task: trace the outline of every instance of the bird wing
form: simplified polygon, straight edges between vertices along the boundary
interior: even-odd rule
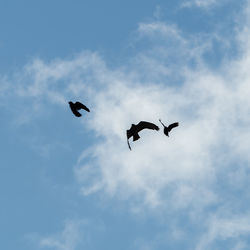
[[[137,125],[132,124],[129,130],[125,131],[127,132],[127,141],[129,149],[131,150],[131,148],[129,142],[129,138],[133,136],[134,136],[134,141],[136,136],[137,136],[137,139],[140,138],[138,134],[141,130],[146,129],[144,128],[155,130],[159,130],[159,127],[152,123],[144,121],[139,122]]]
[[[76,110],[71,108],[72,111],[75,116],[80,117],[82,116],[81,113],[80,113]]]
[[[132,129],[132,125],[130,129],[126,131],[127,136],[127,140],[128,139],[133,136],[133,133],[131,129]]]
[[[80,102],[76,102],[75,105],[75,106],[77,110],[82,109],[83,109],[88,112],[90,112],[90,111],[85,105]]]
[[[172,124],[171,123],[168,127],[168,130],[169,132],[174,128],[179,126],[179,124],[180,123],[176,122]]]
[[[132,130],[132,125],[130,129],[126,131],[127,139],[127,143],[130,150],[131,150],[130,143],[129,142],[129,138],[133,136],[132,132],[131,128]]]
[[[144,121],[139,122],[136,126],[137,128],[137,132],[138,132],[144,129],[148,129],[157,130],[158,132],[159,128],[157,125],[156,125],[152,123]]]

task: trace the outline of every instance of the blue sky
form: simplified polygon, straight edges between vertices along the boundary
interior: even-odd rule
[[[141,250],[200,250],[249,249],[250,219],[249,187],[250,107],[249,94],[250,34],[249,1],[212,0],[146,1],[20,1],[0,1],[0,104],[1,108],[0,207],[1,249],[64,250],[98,249]],[[141,132],[141,140],[131,144],[132,152],[128,150],[124,132],[133,124],[145,119],[159,125],[158,118],[167,123],[179,121],[181,125],[172,132],[169,138],[163,136],[162,130],[158,133]],[[92,110],[79,118],[74,117],[68,107],[68,100],[80,100]]]

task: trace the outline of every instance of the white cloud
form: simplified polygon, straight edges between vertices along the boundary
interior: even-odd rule
[[[189,1],[184,1],[184,4],[183,2],[182,7],[190,7],[195,6],[200,8],[207,9],[219,4],[220,4],[226,0],[217,1],[219,0],[191,0]]]
[[[232,215],[229,217],[222,216],[218,217],[217,216],[210,219],[209,222],[208,230],[201,238],[199,243],[196,248],[196,250],[216,249],[215,244],[217,240],[226,241],[230,239],[234,239],[236,244],[232,244],[229,249],[247,249],[244,240],[244,236],[248,237],[250,233],[250,219],[249,214],[245,215],[238,216]]]
[[[86,236],[84,235],[81,227],[83,226],[84,222],[82,221],[76,222],[78,221],[67,221],[64,228],[62,232],[59,233],[52,236],[45,237],[40,239],[39,244],[41,248],[51,249],[56,250],[73,250],[77,249],[80,244],[85,240],[86,242]]]
[[[83,195],[99,191],[123,199],[134,198],[140,204],[146,204],[154,207],[162,204],[174,208],[185,208],[191,206],[206,206],[215,202],[220,198],[213,188],[213,184],[217,181],[218,173],[230,171],[230,161],[225,160],[230,154],[230,159],[248,160],[249,139],[250,135],[247,131],[250,121],[248,117],[250,89],[248,85],[249,46],[245,48],[246,53],[237,60],[228,62],[215,72],[206,66],[203,55],[211,49],[211,39],[184,35],[177,27],[160,22],[138,24],[138,33],[142,38],[151,40],[150,47],[138,53],[129,64],[111,70],[97,53],[85,52],[73,58],[65,60],[59,59],[46,63],[40,59],[36,59],[25,68],[17,78],[19,85],[17,92],[20,97],[34,97],[36,101],[63,105],[72,97],[81,99],[93,108],[90,118],[84,124],[97,135],[97,140],[75,167],[75,172],[82,187]],[[132,144],[132,153],[127,148],[125,133],[132,123],[147,120],[159,124],[159,118],[168,123],[179,121],[181,125],[171,133],[170,138],[165,137],[162,132],[143,131],[140,140]]]
[[[247,63],[243,58],[239,61],[233,62],[229,66],[222,67],[219,72],[214,72],[205,67],[202,61],[196,69],[189,69],[184,65],[178,64],[180,72],[174,71],[182,76],[183,81],[176,87],[171,86],[171,82],[164,84],[154,83],[153,79],[146,84],[142,82],[137,82],[132,86],[133,79],[122,74],[123,78],[117,77],[113,82],[107,83],[105,90],[100,92],[96,91],[95,115],[91,121],[97,134],[103,136],[101,141],[92,149],[92,156],[89,160],[96,174],[94,178],[94,184],[83,188],[83,193],[89,193],[98,189],[119,197],[144,197],[140,200],[153,206],[167,202],[167,206],[186,207],[195,203],[205,205],[213,203],[219,198],[212,188],[220,171],[230,171],[230,162],[224,160],[230,155],[230,159],[249,159],[246,153],[249,140],[240,141],[243,136],[248,138],[247,128],[250,123],[247,114],[250,104],[247,98],[250,90],[247,86],[249,75],[242,79],[241,69]],[[141,140],[132,145],[133,151],[131,152],[126,149],[125,132],[133,121],[148,120],[157,123],[159,117],[166,122],[180,121],[180,127],[173,131],[170,138],[166,138],[161,134],[153,132],[144,132]],[[176,50],[179,49],[180,55],[185,54],[188,60],[196,57],[195,53],[186,54],[187,47],[182,45],[191,44],[191,41],[186,42],[178,30],[170,29],[162,23],[140,24],[139,31],[147,34],[161,30],[161,36],[172,34],[170,38],[176,40]],[[144,58],[148,60],[147,66],[152,72],[159,70],[154,68],[155,64],[155,56],[150,64],[150,55],[146,54]],[[85,161],[89,161],[87,156],[78,167],[77,173],[85,171]],[[244,107],[241,111],[236,107]],[[181,41],[180,49],[178,41]],[[242,126],[237,125],[242,122]],[[159,65],[163,64],[160,60]]]
[[[40,249],[47,250],[51,249],[56,250],[70,250],[91,249],[95,248],[96,244],[96,240],[101,236],[106,233],[106,226],[104,222],[98,219],[94,219],[88,218],[86,219],[67,219],[64,221],[62,229],[54,233],[48,232],[46,234],[42,233],[35,232],[27,234],[25,238],[29,243],[30,247],[33,249]]]
[[[163,12],[161,6],[159,5],[158,4],[155,8],[154,13],[153,11],[153,16],[157,19],[155,20],[159,20],[162,16],[163,13],[161,12]]]
[[[162,62],[161,59],[165,60],[169,58],[175,62],[177,60],[178,64],[184,64],[190,60],[194,60],[197,62],[201,61],[202,54],[210,49],[212,45],[211,43],[213,39],[219,39],[219,34],[209,34],[209,36],[206,34],[195,34],[195,35],[184,33],[174,24],[167,24],[164,22],[158,21],[148,23],[140,23],[137,30],[140,38],[147,38],[151,42],[149,51],[143,51],[143,54],[151,57],[147,59],[151,59],[157,58],[158,64]],[[154,56],[155,52],[157,54]]]
[[[183,34],[176,26],[158,22],[139,24],[138,31],[140,38],[151,42],[149,46],[140,51],[128,64],[113,69],[107,66],[104,59],[96,53],[86,52],[67,60],[58,59],[48,63],[38,59],[29,64],[17,78],[20,84],[17,93],[20,97],[33,97],[47,103],[65,105],[69,98],[80,99],[92,107],[90,116],[84,120],[84,126],[96,135],[96,139],[90,148],[81,155],[75,167],[75,173],[84,195],[90,195],[97,192],[127,201],[135,207],[167,208],[169,212],[183,210],[190,214],[193,219],[202,220],[207,216],[206,211],[213,205],[215,210],[222,205],[230,209],[233,202],[241,203],[242,197],[236,197],[229,192],[225,195],[225,186],[231,188],[236,186],[246,195],[250,187],[246,180],[242,186],[242,178],[249,168],[250,128],[250,89],[249,80],[250,51],[248,22],[236,35],[241,52],[237,58],[226,60],[215,70],[207,66],[204,53],[212,49],[212,41],[215,35],[194,37]],[[208,222],[209,228],[207,233],[198,244],[197,249],[204,249],[219,237],[234,238],[242,234],[249,234],[249,228],[240,215],[232,218],[211,217]],[[162,127],[160,132],[150,131],[142,131],[140,140],[131,144],[132,151],[127,150],[126,131],[132,124],[146,119],[159,125],[159,117],[164,123],[180,122],[180,126],[172,131],[169,138],[163,136]],[[59,235],[59,240],[48,238],[41,244],[64,249],[65,244],[73,249],[74,243],[62,240]],[[235,167],[241,165],[241,171],[234,182]],[[245,244],[237,242],[238,249]]]

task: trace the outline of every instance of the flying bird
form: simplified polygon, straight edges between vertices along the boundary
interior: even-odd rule
[[[79,102],[78,101],[74,103],[70,101],[69,103],[68,101],[71,110],[76,117],[80,117],[82,116],[81,113],[78,112],[78,110],[84,109],[85,111],[90,112],[90,110],[83,104]]]
[[[161,121],[159,118],[160,123],[163,125],[164,129],[164,134],[167,136],[169,136],[169,132],[174,128],[180,125],[178,124],[180,123],[176,122],[175,123],[168,125],[170,126],[165,126]]]
[[[131,148],[129,142],[129,138],[132,137],[133,137],[133,141],[135,141],[139,139],[140,137],[138,133],[142,130],[145,129],[159,130],[159,127],[152,123],[144,121],[140,121],[137,125],[133,124],[132,124],[130,129],[126,131],[127,133],[127,141],[129,149],[131,150]]]

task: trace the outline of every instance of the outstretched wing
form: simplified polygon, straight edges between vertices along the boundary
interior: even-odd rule
[[[131,130],[132,126],[130,129],[126,131],[127,137],[128,140],[132,135],[132,131]]]
[[[127,139],[127,143],[130,150],[131,150],[130,143],[129,142],[129,138],[133,136],[132,129],[133,128],[132,125],[130,129],[126,131]]]
[[[179,126],[179,124],[180,123],[176,122],[172,124],[171,123],[168,127],[168,130],[169,132],[174,128]]]
[[[75,106],[77,110],[83,109],[88,112],[90,112],[90,110],[83,104],[79,102],[77,102],[76,101]]]
[[[137,132],[138,132],[144,129],[148,129],[157,130],[158,132],[159,128],[157,125],[156,125],[152,123],[144,121],[139,122],[136,126],[137,128]]]

